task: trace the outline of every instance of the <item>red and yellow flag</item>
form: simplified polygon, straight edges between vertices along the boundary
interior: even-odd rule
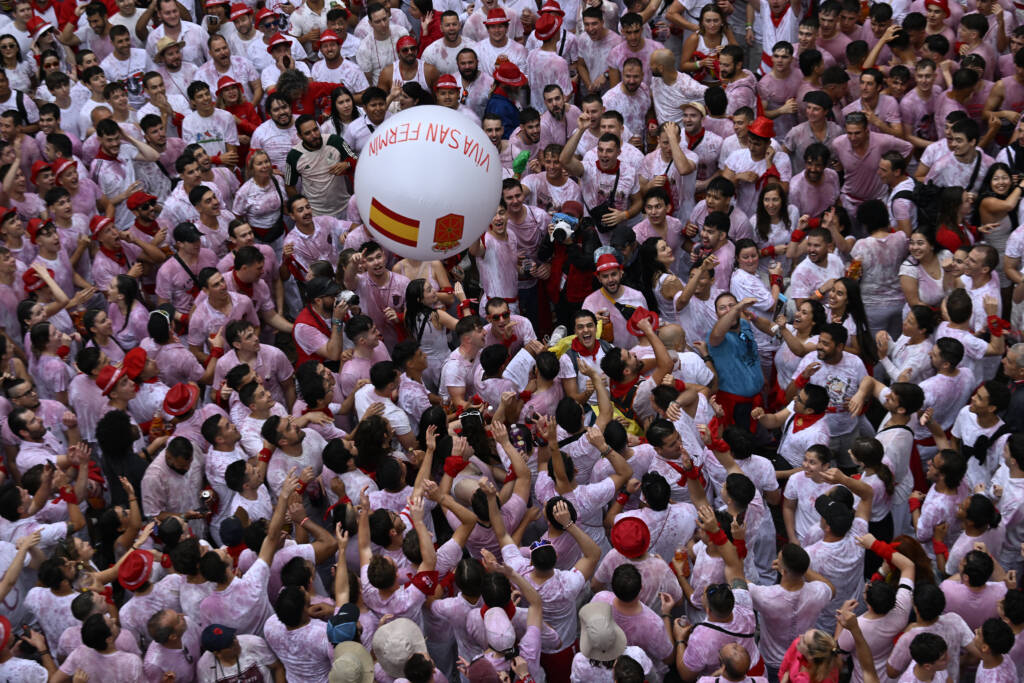
[[[369,221],[371,227],[389,239],[402,244],[415,247],[418,242],[420,221],[402,215],[386,208],[375,197],[371,202]]]

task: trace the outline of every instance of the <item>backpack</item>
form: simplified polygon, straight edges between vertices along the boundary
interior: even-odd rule
[[[908,199],[915,205],[917,212],[918,224],[938,227],[939,213],[943,188],[931,182],[924,183],[914,180],[914,190],[903,190],[895,194],[890,201],[890,214],[892,203],[899,199]]]

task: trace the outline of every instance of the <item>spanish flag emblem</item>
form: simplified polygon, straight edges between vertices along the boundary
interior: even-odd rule
[[[371,227],[389,239],[404,245],[415,247],[418,242],[419,227],[420,221],[407,217],[386,208],[375,197],[371,202],[369,221]]]

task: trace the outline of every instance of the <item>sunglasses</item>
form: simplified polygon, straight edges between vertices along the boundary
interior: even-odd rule
[[[509,320],[511,316],[510,310],[503,313],[490,315],[489,317],[492,321],[505,320]]]
[[[147,210],[156,207],[156,200],[151,200],[139,205],[139,209]]]

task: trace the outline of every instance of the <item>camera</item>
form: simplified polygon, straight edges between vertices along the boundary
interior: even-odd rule
[[[359,296],[354,292],[350,290],[343,290],[336,296],[336,303],[344,303],[351,307],[359,305]]]
[[[572,237],[579,226],[579,219],[569,214],[559,212],[553,214],[552,221],[553,226],[551,234],[552,239],[557,242],[563,242],[567,239]]]

